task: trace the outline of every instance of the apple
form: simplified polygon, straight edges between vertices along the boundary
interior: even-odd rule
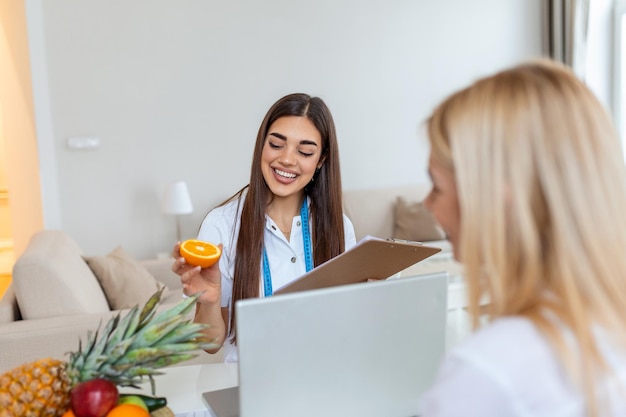
[[[119,397],[118,404],[131,404],[136,405],[146,410],[147,411],[149,411],[148,407],[145,402],[142,398],[136,395],[134,395],[124,394]]]
[[[71,409],[77,417],[105,417],[108,412],[118,403],[119,393],[116,385],[110,381],[105,379],[98,378],[76,384],[71,392]]]

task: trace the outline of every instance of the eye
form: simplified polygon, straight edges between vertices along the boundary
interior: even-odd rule
[[[316,146],[304,145],[300,145],[297,150],[300,154],[305,157],[311,157],[317,154],[317,148]]]
[[[275,149],[279,149],[283,146],[281,144],[275,143],[271,141],[268,141],[268,144],[270,148]]]

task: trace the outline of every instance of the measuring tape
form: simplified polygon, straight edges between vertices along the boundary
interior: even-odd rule
[[[311,234],[309,228],[309,220],[307,199],[305,196],[300,212],[305,259],[306,272],[308,272],[313,268],[312,249]],[[265,248],[263,246],[263,265],[264,287],[264,295],[267,297],[273,295],[272,281],[268,258]]]

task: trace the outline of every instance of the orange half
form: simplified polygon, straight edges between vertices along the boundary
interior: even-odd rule
[[[210,267],[218,261],[221,255],[221,250],[219,246],[203,241],[191,239],[192,240],[187,240],[181,243],[180,248],[180,252],[188,264],[194,266],[200,266],[204,268]]]

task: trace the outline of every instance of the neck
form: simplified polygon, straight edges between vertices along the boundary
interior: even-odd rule
[[[271,217],[284,233],[289,233],[291,230],[292,219],[299,214],[304,197],[304,193],[293,195],[286,197],[281,197],[275,196],[266,209],[266,213]]]

